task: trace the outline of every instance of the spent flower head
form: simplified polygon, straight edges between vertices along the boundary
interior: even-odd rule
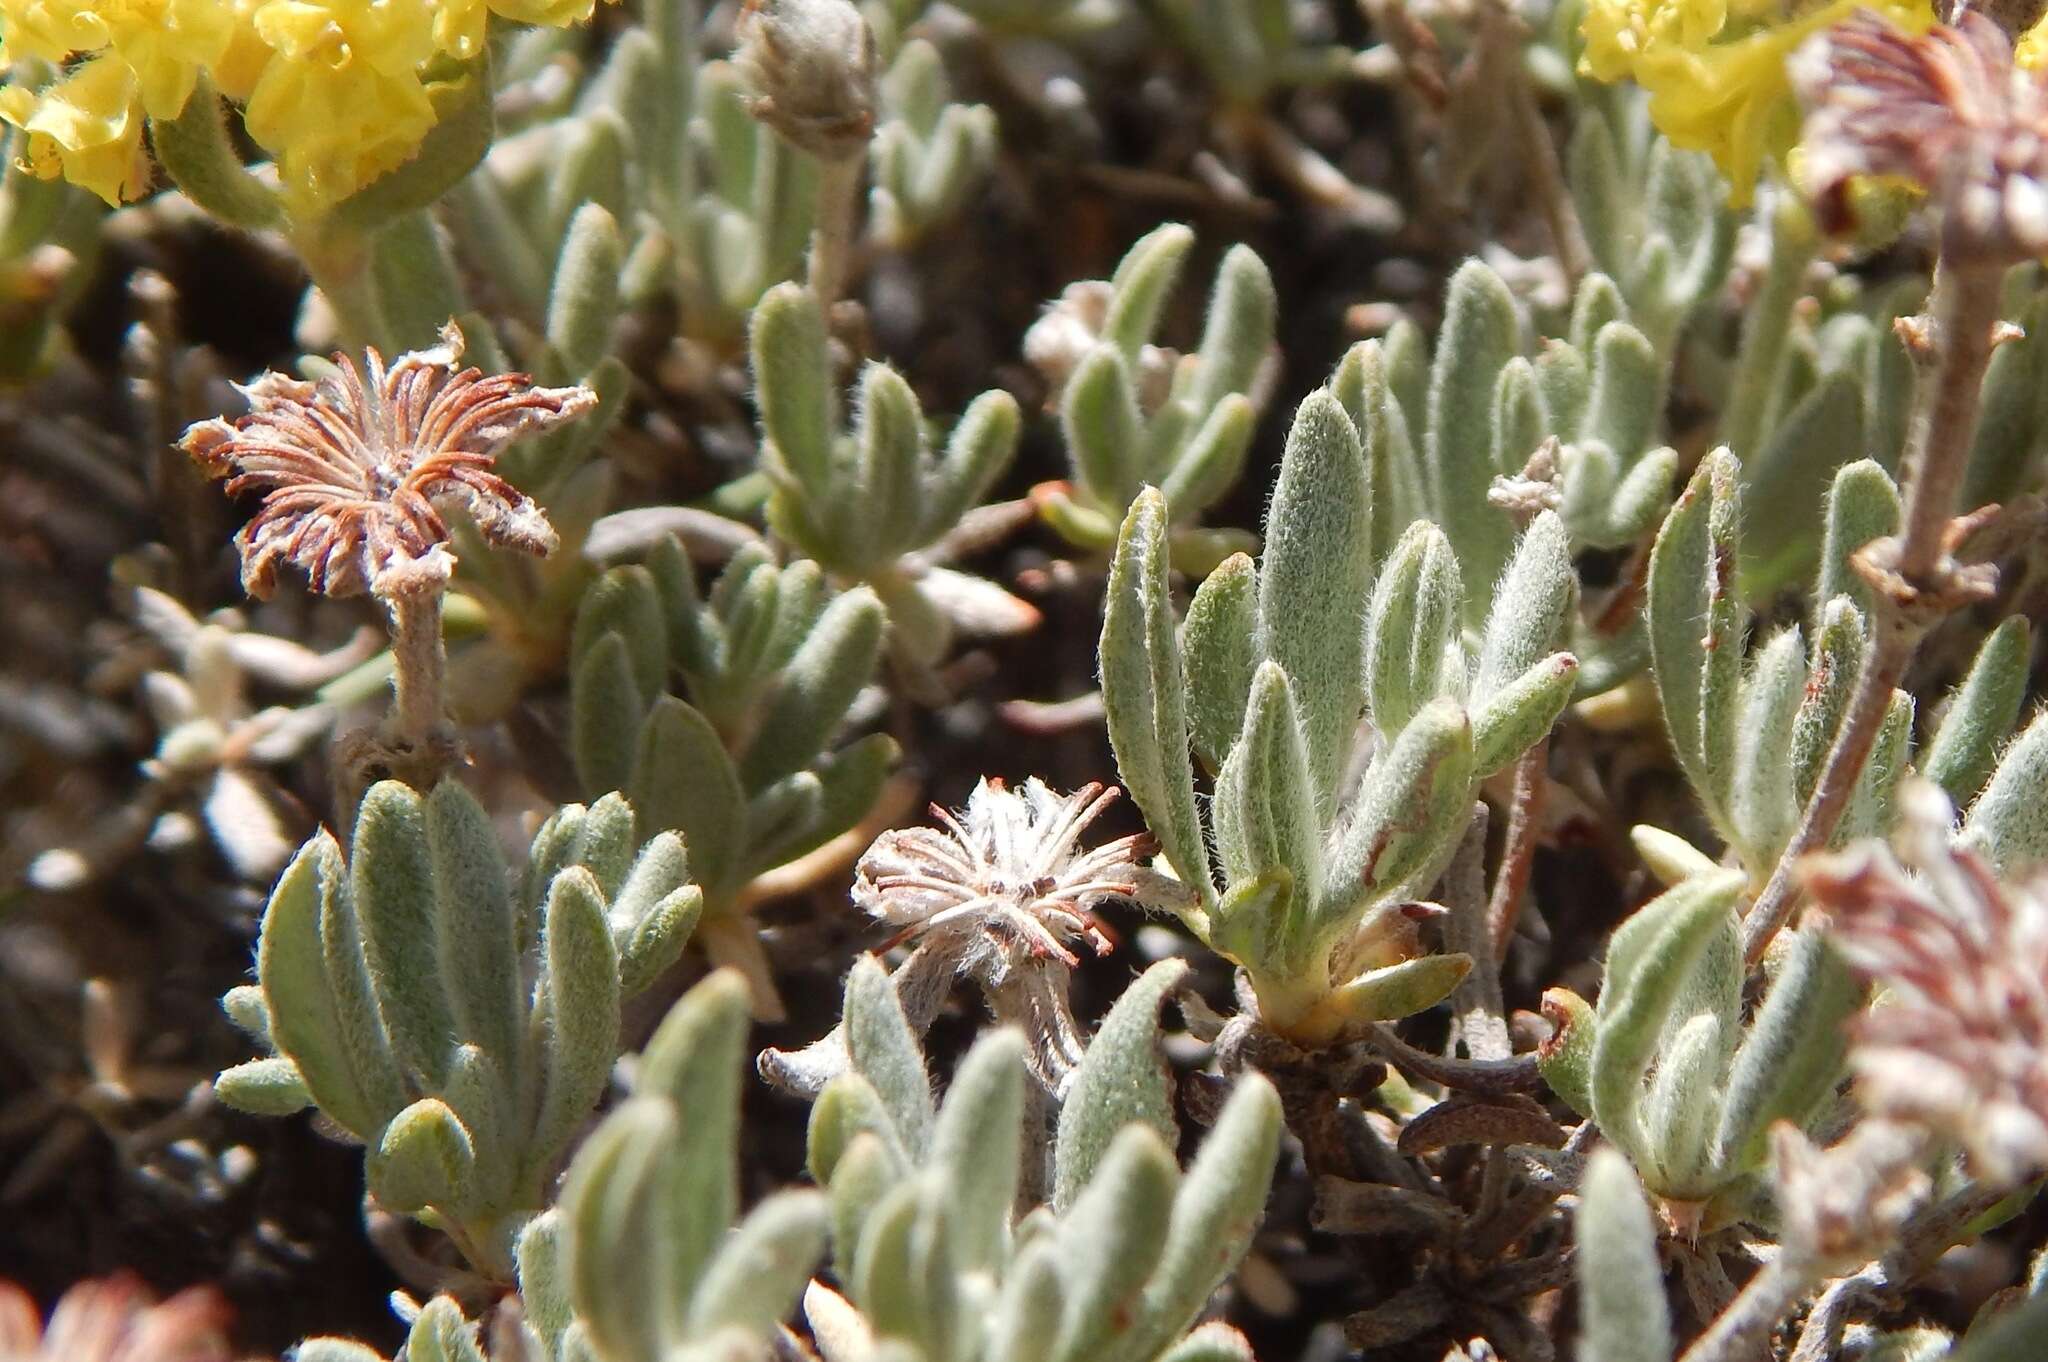
[[[496,454],[513,439],[564,423],[592,407],[597,398],[587,387],[538,388],[526,374],[484,375],[477,367],[457,368],[464,339],[450,323],[438,347],[405,353],[387,367],[376,349],[367,351],[367,375],[345,356],[336,355],[336,372],[313,383],[270,371],[244,389],[251,411],[232,422],[216,418],[190,427],[180,444],[215,476],[231,476],[228,492],[265,492],[261,510],[237,536],[244,586],[255,597],[270,595],[280,560],[306,571],[313,590],[335,597],[371,591],[381,596],[406,595],[444,585],[454,561],[444,546],[450,533],[435,502],[458,503],[490,542],[539,556],[552,551],[558,539],[538,505],[491,470]]]
[[[855,902],[877,919],[901,929],[897,942],[942,940],[965,947],[962,968],[993,983],[1028,961],[1056,961],[1070,968],[1079,962],[1070,945],[1084,941],[1099,955],[1112,947],[1092,909],[1107,899],[1125,898],[1156,907],[1175,897],[1178,885],[1139,864],[1156,849],[1148,834],[1133,834],[1084,852],[1079,845],[1082,833],[1121,793],[1095,782],[1062,796],[1033,776],[1018,791],[984,777],[958,814],[933,804],[930,813],[946,827],[891,830],[881,835],[859,861],[852,893]]]
[[[1856,1022],[1851,1053],[1861,1100],[1874,1114],[1922,1125],[1961,1144],[1982,1177],[2010,1185],[2048,1168],[2048,879],[2017,885],[2000,884],[1980,856],[1951,844],[1949,803],[1935,786],[1918,783],[1905,794],[1898,858],[1872,843],[1813,862],[1806,873],[1809,890],[1827,913],[1837,940],[1850,963],[1885,986],[1889,995]]]
[[[1973,11],[1914,36],[1866,10],[1800,49],[1791,67],[1795,87],[1808,110],[1797,177],[1817,205],[1823,228],[1847,229],[1852,181],[1859,177],[1897,177],[1928,191],[1944,212],[1944,230],[1981,250],[2016,259],[2048,252],[2048,80],[2015,63],[2013,41],[1995,22]]]

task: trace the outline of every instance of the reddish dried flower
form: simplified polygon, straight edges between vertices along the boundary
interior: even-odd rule
[[[2048,1168],[2048,878],[2021,885],[2000,884],[1980,857],[1951,845],[1949,803],[1932,785],[1916,784],[1905,795],[1899,843],[1904,866],[1881,846],[1867,845],[1814,861],[1807,870],[1807,887],[1829,916],[1836,939],[1852,965],[1885,985],[1888,994],[1856,1022],[1852,1055],[1862,1104],[1880,1116],[1918,1123],[1954,1140],[1967,1151],[1980,1176],[2009,1185]]]
[[[552,551],[558,539],[539,506],[490,469],[498,452],[513,439],[565,423],[595,405],[596,395],[585,387],[540,388],[525,374],[485,375],[475,367],[457,370],[464,339],[451,323],[436,348],[405,353],[387,368],[376,350],[367,351],[367,379],[350,358],[336,355],[337,374],[310,383],[271,371],[243,389],[251,411],[232,422],[216,418],[190,427],[180,444],[214,476],[230,476],[229,493],[265,491],[261,510],[237,536],[245,589],[261,599],[272,592],[280,559],[306,571],[313,590],[335,597],[371,590],[383,597],[439,588],[452,568],[447,526],[434,502],[459,503],[490,542],[540,556]]]
[[[2041,76],[2014,65],[2012,41],[1994,22],[1973,11],[1963,13],[1954,27],[1939,25],[1913,37],[1866,10],[1810,41],[1789,64],[1794,86],[1808,109],[1797,174],[1816,203],[1823,228],[1836,231],[1850,226],[1849,182],[1859,176],[1901,177],[1928,191],[1944,210],[1944,228],[1979,250],[2016,259],[2048,252],[2048,88]]]
[[[158,1304],[137,1279],[126,1275],[75,1285],[62,1297],[45,1327],[30,1297],[10,1283],[0,1282],[0,1358],[10,1362],[228,1362],[230,1355],[225,1335],[226,1309],[218,1293],[207,1287],[189,1288]]]

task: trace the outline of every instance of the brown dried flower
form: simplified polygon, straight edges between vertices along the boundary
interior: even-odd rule
[[[965,945],[962,968],[994,982],[1024,960],[1055,960],[1070,968],[1079,963],[1068,944],[1084,940],[1100,955],[1112,947],[1091,910],[1106,898],[1153,898],[1172,883],[1138,864],[1154,847],[1145,834],[1126,836],[1084,853],[1077,848],[1080,835],[1121,793],[1094,782],[1064,797],[1033,776],[1018,792],[987,778],[978,783],[960,815],[933,804],[930,813],[946,827],[900,829],[883,833],[860,859],[852,891],[853,901],[881,921],[902,928],[896,943],[944,938]]]
[[[77,1284],[64,1294],[45,1327],[28,1295],[10,1283],[0,1281],[0,1358],[10,1362],[227,1362],[231,1356],[225,1337],[226,1307],[216,1291],[203,1287],[187,1289],[158,1304],[137,1279],[125,1275]]]
[[[558,540],[539,506],[490,469],[499,450],[517,437],[563,424],[594,406],[597,396],[586,387],[541,388],[526,374],[484,375],[478,368],[457,369],[464,338],[451,322],[437,347],[403,354],[387,368],[376,349],[367,351],[367,377],[349,357],[336,355],[336,373],[313,383],[270,371],[243,389],[251,410],[233,422],[217,418],[191,426],[180,445],[216,477],[231,476],[230,495],[253,489],[266,492],[260,512],[237,535],[244,588],[259,599],[271,595],[280,559],[304,569],[314,591],[335,597],[371,592],[389,597],[440,588],[452,569],[446,524],[434,504],[437,499],[459,503],[490,542],[540,556],[552,551]]]
[[[1992,21],[1973,11],[1961,13],[1955,26],[1938,25],[1917,36],[1908,35],[1867,10],[1809,41],[1790,62],[1790,75],[1808,110],[1797,175],[1815,203],[1824,229],[1849,228],[1850,181],[1861,176],[1900,177],[1928,191],[1944,211],[1944,231],[1958,236],[1973,249],[2016,259],[2048,252],[2048,87],[2040,75],[2015,66],[2011,38]]]
[[[1885,985],[1889,995],[1856,1022],[1852,1055],[1863,1105],[1880,1116],[1917,1123],[1958,1142],[1981,1177],[2008,1185],[2048,1168],[2048,879],[2020,885],[2001,885],[1981,857],[1951,844],[1948,800],[1931,785],[1916,783],[1902,800],[1901,861],[1876,844],[1815,860],[1807,870],[1807,887],[1829,916],[1836,939],[1852,965]]]

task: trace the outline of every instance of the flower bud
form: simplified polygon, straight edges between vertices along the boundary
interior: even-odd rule
[[[750,112],[796,146],[825,160],[846,160],[864,153],[876,122],[878,59],[874,38],[863,16],[846,0],[748,0],[738,23],[739,44],[734,60],[752,92]]]

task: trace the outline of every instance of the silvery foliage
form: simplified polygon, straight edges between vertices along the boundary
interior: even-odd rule
[[[527,1222],[517,1239],[520,1356],[544,1362],[737,1362],[767,1358],[774,1330],[790,1313],[825,1248],[828,1222],[826,1199],[813,1190],[780,1191],[739,1216],[738,1133],[749,988],[738,975],[722,971],[697,984],[673,1007],[637,1062],[632,1097],[609,1113],[576,1152],[559,1206]],[[409,1362],[484,1362],[487,1353],[477,1323],[466,1320],[452,1297],[431,1300],[413,1320],[402,1356]],[[299,1345],[299,1362],[377,1362],[375,1352],[344,1340],[316,1339]]]
[[[1523,317],[1510,288],[1490,266],[1474,259],[1455,272],[1448,290],[1443,325],[1433,349],[1410,321],[1398,321],[1384,337],[1355,344],[1342,362],[1331,387],[1377,454],[1373,465],[1371,513],[1380,544],[1413,520],[1427,518],[1441,528],[1467,583],[1497,583],[1511,558],[1517,519],[1551,507],[1562,522],[1572,549],[1629,549],[1651,533],[1669,504],[1679,455],[1660,439],[1671,361],[1639,327],[1613,280],[1595,272],[1581,281],[1563,338],[1543,338],[1533,358],[1525,354]],[[1599,625],[1571,615],[1565,640],[1584,665],[1575,682],[1581,696],[1609,690],[1642,670],[1645,649],[1637,617],[1632,610]],[[1462,597],[1463,625],[1478,630],[1495,596],[1475,589]]]
[[[545,262],[557,253],[551,246],[582,204],[596,204],[632,234],[623,285],[628,296],[676,295],[693,330],[730,339],[763,291],[799,270],[812,221],[815,167],[747,114],[743,83],[729,63],[705,59],[697,0],[649,0],[642,23],[619,35],[599,68],[582,79],[579,35],[546,27],[522,32],[508,45],[499,69],[502,130],[481,170],[453,189],[451,221],[464,248],[492,261],[492,274],[530,316],[541,312],[551,295]]]
[[[939,49],[923,38],[913,37],[901,43],[878,82],[882,117],[876,127],[868,158],[873,183],[869,193],[870,233],[881,245],[904,250],[953,217],[988,174],[997,154],[998,130],[994,112],[988,106],[955,103]]]
[[[1239,3],[1221,3],[1217,0],[1165,0],[1158,11],[1168,33],[1199,63],[1206,77],[1232,102],[1253,107],[1275,92],[1294,86],[1321,84],[1345,77],[1353,69],[1355,54],[1346,44],[1305,40],[1296,33],[1296,8],[1284,0],[1243,0]]]
[[[145,843],[159,852],[184,848],[206,836],[238,878],[256,884],[269,883],[293,852],[283,796],[270,770],[299,756],[333,726],[334,710],[318,701],[256,708],[250,694],[257,687],[303,695],[363,660],[376,646],[365,633],[322,655],[289,639],[257,633],[239,610],[219,610],[200,620],[174,597],[145,585],[134,588],[130,613],[141,631],[173,658],[172,665],[146,672],[139,682],[140,697],[159,733],[156,749],[140,766],[150,788],[120,817],[83,832],[78,843],[41,852],[28,867],[28,882],[52,892],[86,883],[120,861],[115,848]]]
[[[1419,520],[1393,541],[1384,501],[1396,444],[1384,415],[1395,403],[1385,367],[1366,362],[1301,403],[1288,438],[1259,561],[1237,554],[1206,579],[1177,627],[1168,572],[1169,509],[1159,491],[1143,491],[1125,519],[1109,581],[1100,658],[1109,729],[1123,781],[1145,813],[1168,863],[1199,900],[1184,916],[1200,939],[1244,967],[1269,1027],[1317,1045],[1373,1019],[1403,1016],[1446,997],[1471,964],[1463,955],[1414,957],[1402,905],[1428,891],[1457,848],[1480,779],[1503,769],[1546,735],[1574,691],[1578,662],[1558,648],[1578,592],[1566,527],[1554,513],[1540,513],[1517,543],[1510,535],[1491,602],[1469,642],[1463,625],[1471,616],[1460,559],[1442,528]],[[1194,782],[1196,758],[1215,780],[1205,819]],[[1363,629],[1341,628],[1369,600]]]
[[[713,915],[729,911],[746,885],[763,872],[801,856],[855,825],[872,806],[897,755],[895,742],[881,733],[840,742],[854,700],[874,679],[884,642],[885,614],[874,593],[863,586],[835,594],[814,562],[777,565],[758,544],[740,548],[704,593],[678,540],[664,538],[644,563],[612,568],[590,587],[577,613],[570,644],[570,738],[579,780],[585,791],[623,790],[646,830],[675,829],[689,847],[693,874]]]
[[[1673,1362],[1676,1349],[1655,1222],[1630,1162],[1612,1149],[1594,1153],[1580,1186],[1580,1200],[1574,1223],[1582,1325],[1577,1356],[1584,1362]],[[1944,1330],[1925,1326],[1884,1332],[1860,1329],[1855,1355],[1867,1362],[2026,1362],[2038,1354],[2043,1329],[2048,1329],[2048,1255],[2037,1255],[2023,1287],[2012,1291],[2021,1298],[1999,1313],[1983,1311],[1959,1340]],[[1807,1337],[1803,1334],[1797,1355],[1806,1356]]]
[[[1597,1008],[1562,988],[1545,993],[1544,1010],[1558,1030],[1545,1048],[1541,1066],[1554,1092],[1581,1114],[1597,1121],[1607,1141],[1627,1156],[1643,1186],[1664,1202],[1693,1204],[1704,1231],[1739,1222],[1769,1225],[1772,1219],[1767,1197],[1768,1131],[1780,1119],[1805,1127],[1833,1115],[1848,1053],[1843,1023],[1863,1005],[1863,990],[1839,955],[1818,930],[1786,933],[1766,963],[1767,986],[1761,1003],[1745,1021],[1738,917],[1744,879],[1738,872],[1709,870],[1686,879],[1633,914],[1612,937]]]
[[[1041,514],[1057,533],[1077,547],[1100,551],[1114,544],[1117,524],[1142,486],[1160,486],[1174,512],[1180,549],[1210,564],[1241,542],[1242,536],[1191,529],[1202,513],[1229,492],[1242,473],[1275,350],[1276,296],[1266,266],[1248,246],[1233,246],[1218,267],[1198,348],[1188,357],[1155,345],[1155,337],[1195,239],[1192,230],[1169,223],[1132,245],[1110,280],[1073,283],[1025,338],[1026,354],[1058,389],[1059,416],[1072,472],[1071,483],[1047,485],[1035,493]]]
[[[1187,967],[1176,960],[1155,965],[1110,1012],[1088,1047],[1062,1108],[1048,1169],[1026,1166],[1047,1153],[1027,1132],[1039,1119],[1028,1110],[1025,1040],[1009,1028],[986,1032],[959,1064],[943,1104],[935,1102],[924,1055],[885,972],[867,956],[849,976],[843,1017],[850,1066],[819,1094],[810,1119],[808,1165],[829,1201],[835,1273],[845,1294],[814,1282],[805,1296],[806,1317],[826,1362],[910,1356],[933,1362],[1099,1362],[1250,1358],[1243,1338],[1220,1326],[1186,1332],[1246,1250],[1263,1211],[1282,1128],[1279,1099],[1269,1082],[1254,1073],[1241,1078],[1187,1171],[1178,1167],[1170,1074],[1160,1052],[1158,1009]],[[1050,1201],[1018,1215],[1019,1190],[1050,1183]]]
[[[1876,623],[1869,586],[1851,563],[1869,541],[1898,532],[1902,509],[1896,484],[1875,461],[1860,460],[1837,469],[1826,497],[1812,620],[1775,631],[1744,655],[1753,615],[1741,598],[1737,567],[1743,556],[1745,494],[1734,456],[1721,449],[1706,456],[1660,530],[1650,558],[1646,616],[1655,681],[1674,753],[1710,823],[1757,882],[1768,876],[1811,797],[1855,687]],[[2015,616],[1991,632],[1944,710],[1916,764],[1966,809],[1961,840],[2008,876],[2048,857],[2048,817],[2037,795],[2048,775],[2048,725],[2037,718],[2012,740],[2025,695],[2030,649],[2028,624]],[[1897,783],[1912,760],[1913,698],[1897,691],[1833,842],[1889,832]],[[1670,879],[1706,862],[1653,833],[1641,840]]]
[[[1687,319],[1719,290],[1728,271],[1734,246],[1734,220],[1725,205],[1726,191],[1708,155],[1676,150],[1651,126],[1647,100],[1630,90],[1588,85],[1579,91],[1586,104],[1573,124],[1565,167],[1574,208],[1593,261],[1619,295],[1623,307],[1658,354],[1671,357]]]
[[[818,563],[837,583],[866,583],[889,610],[893,647],[914,661],[928,665],[943,656],[956,629],[1003,632],[1035,623],[1037,613],[990,582],[940,566],[945,539],[979,502],[1014,457],[1021,420],[1016,401],[1000,389],[981,394],[955,422],[942,450],[936,449],[925,415],[910,385],[888,364],[871,362],[861,372],[851,425],[845,422],[824,316],[810,291],[789,283],[770,290],[753,313],[750,332],[753,375],[763,438],[762,467],[771,486],[766,515],[775,533]]]
[[[379,1206],[443,1227],[486,1274],[506,1275],[511,1234],[546,1203],[556,1165],[607,1087],[619,1046],[621,1004],[677,959],[702,909],[702,893],[689,881],[682,840],[670,832],[639,844],[632,810],[620,796],[561,808],[536,834],[523,868],[508,867],[489,817],[463,786],[445,780],[427,797],[387,780],[365,794],[347,856],[324,829],[301,849],[270,895],[257,942],[256,983],[231,990],[222,1003],[232,1019],[273,1054],[223,1071],[215,1090],[231,1107],[279,1117],[315,1105],[331,1125],[366,1146],[368,1190]]]
[[[610,44],[602,66],[583,74],[583,37],[572,30],[538,28],[519,32],[506,46],[497,70],[499,136],[479,169],[449,191],[450,221],[460,253],[484,262],[515,313],[549,320],[550,343],[556,340],[552,311],[562,299],[567,230],[582,206],[595,205],[618,226],[622,253],[608,273],[587,267],[572,293],[593,308],[672,295],[690,333],[721,344],[740,336],[749,313],[769,288],[800,273],[815,214],[817,164],[748,113],[749,89],[732,62],[706,58],[699,0],[647,0],[640,21]],[[881,116],[869,154],[874,232],[883,243],[900,248],[954,215],[994,161],[995,117],[985,106],[955,104],[936,49],[915,37],[896,48],[880,84]]]

